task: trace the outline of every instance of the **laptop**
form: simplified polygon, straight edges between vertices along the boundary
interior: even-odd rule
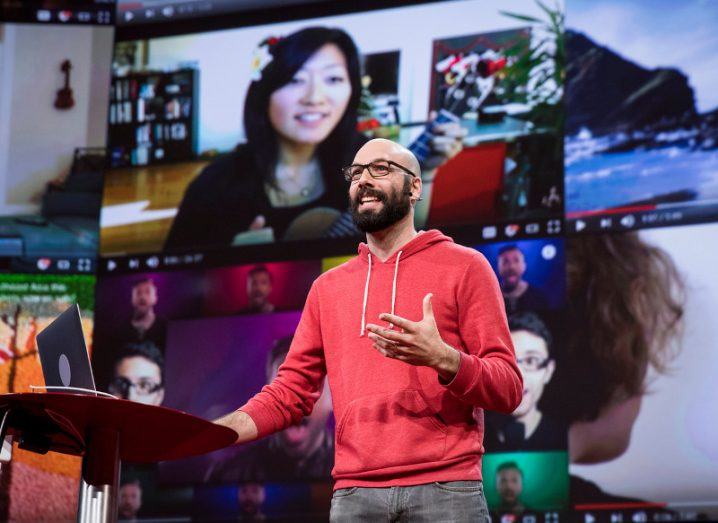
[[[36,340],[45,382],[45,387],[30,385],[31,389],[45,389],[49,391],[60,391],[108,396],[108,394],[96,391],[92,370],[83,335],[79,306],[75,304],[67,309],[42,331],[37,335]],[[0,468],[11,460],[13,436],[0,437]],[[0,434],[5,432],[0,428]]]
[[[50,391],[59,390],[96,394],[96,389],[82,328],[79,305],[75,304],[71,306],[61,314],[49,325],[37,335],[36,339],[45,381],[45,388]]]

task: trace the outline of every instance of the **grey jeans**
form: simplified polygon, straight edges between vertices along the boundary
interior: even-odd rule
[[[428,523],[445,522],[457,522],[486,523],[490,519],[481,481],[454,481],[403,487],[369,488],[353,487],[335,490],[331,502],[330,523],[359,522],[424,522]]]

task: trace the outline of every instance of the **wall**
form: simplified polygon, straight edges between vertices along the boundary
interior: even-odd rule
[[[74,148],[84,146],[103,146],[105,142],[105,128],[113,29],[102,27],[24,25],[20,24],[5,24],[3,32],[3,42],[0,48],[0,155],[0,214],[35,213],[38,209],[38,203],[47,182],[66,172],[70,167]],[[56,92],[63,86],[63,75],[59,68],[65,58],[72,61],[71,84],[76,104],[71,110],[58,110],[53,107]]]

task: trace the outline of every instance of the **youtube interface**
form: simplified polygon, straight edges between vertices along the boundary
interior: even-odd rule
[[[114,25],[115,0],[63,0],[59,1],[47,0],[0,0],[0,20],[8,22],[48,24],[89,25]]]

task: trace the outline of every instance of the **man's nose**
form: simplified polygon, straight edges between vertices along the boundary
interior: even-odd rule
[[[365,167],[356,183],[360,187],[367,185],[373,185],[375,179],[370,175],[368,167]]]

